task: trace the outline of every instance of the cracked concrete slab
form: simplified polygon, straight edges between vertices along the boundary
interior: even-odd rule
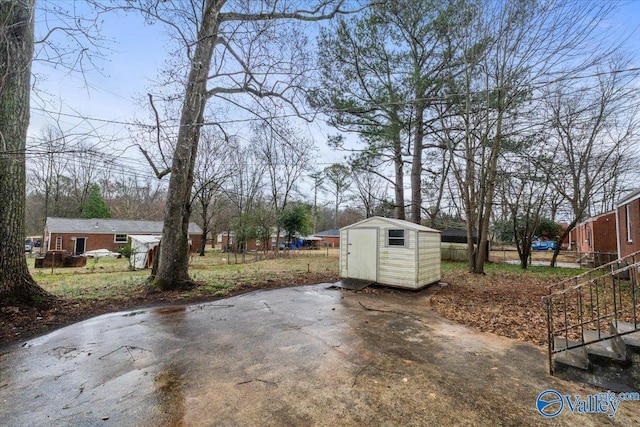
[[[548,376],[544,348],[476,331],[441,318],[429,309],[429,294],[434,290],[361,293],[332,289],[326,284],[257,292],[206,304],[150,309],[99,316],[4,350],[0,356],[0,417],[3,425],[93,426],[98,425],[178,426],[383,425],[387,426],[466,425],[536,426],[550,423],[536,411],[536,398],[541,391],[552,388],[564,394],[586,396],[599,391]],[[554,425],[640,425],[640,402],[623,402],[613,419],[603,414],[573,414],[566,410],[553,420]]]

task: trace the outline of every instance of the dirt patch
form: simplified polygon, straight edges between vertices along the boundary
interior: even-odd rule
[[[497,272],[491,275],[481,276],[462,271],[444,275],[443,279],[448,285],[431,298],[431,307],[438,313],[447,318],[483,331],[539,345],[546,345],[547,338],[546,311],[542,297],[546,295],[545,286],[554,282],[509,272]]]
[[[230,290],[223,295],[216,295],[216,291],[208,291],[205,285],[200,285],[187,294],[183,291],[155,292],[150,292],[142,285],[132,286],[129,291],[114,298],[96,300],[92,299],[75,299],[57,298],[48,309],[39,309],[27,307],[1,307],[0,312],[0,346],[16,343],[95,316],[107,313],[155,306],[193,303],[218,300],[232,296],[263,289],[279,288],[327,282],[331,283],[338,280],[338,274],[329,272],[327,273],[294,273],[281,277],[276,280],[272,279],[239,285]]]

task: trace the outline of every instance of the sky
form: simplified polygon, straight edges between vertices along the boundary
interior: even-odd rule
[[[79,76],[35,61],[33,68],[37,76],[38,95],[32,96],[32,112],[29,136],[38,136],[44,127],[55,122],[53,113],[59,112],[57,119],[62,128],[72,129],[75,133],[92,132],[104,135],[110,149],[121,155],[122,163],[152,173],[132,143],[126,124],[138,119],[151,123],[148,106],[138,101],[146,99],[146,93],[150,91],[166,56],[167,35],[161,25],[146,25],[140,15],[132,13],[127,15],[105,15],[101,36],[112,41],[104,59],[100,63],[102,72],[91,71],[85,74],[86,82]],[[617,1],[619,8],[607,25],[607,30],[614,34],[625,33],[630,34],[628,41],[632,55],[637,55],[634,66],[638,66],[640,43],[640,0],[621,1]],[[320,167],[343,160],[345,153],[332,151],[325,143],[328,134],[334,133],[319,120],[305,128],[316,141],[320,148],[317,163]]]
[[[32,112],[29,136],[38,137],[46,126],[58,123],[63,128],[70,128],[75,133],[101,133],[107,141],[106,145],[121,157],[122,164],[138,167],[151,175],[151,169],[132,142],[127,125],[137,119],[150,124],[154,124],[147,100],[147,92],[154,92],[154,86],[167,55],[168,36],[163,25],[148,25],[138,13],[105,15],[101,35],[108,40],[109,49],[103,60],[98,60],[101,70],[85,72],[83,76],[59,68],[55,70],[48,64],[35,61],[33,65],[34,74],[38,75],[37,82],[38,91],[32,96]],[[330,130],[320,121],[310,124],[298,120],[299,125],[317,141],[320,150],[315,167],[320,168],[343,160],[345,154],[332,151],[324,143]],[[240,118],[240,127],[247,129],[250,122],[250,114],[244,113]]]

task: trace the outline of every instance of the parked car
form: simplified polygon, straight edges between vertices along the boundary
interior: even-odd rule
[[[543,241],[545,240],[535,240],[537,241],[533,241],[531,246],[533,250],[554,250],[558,247],[557,246],[556,242],[551,240]]]
[[[28,239],[26,240],[25,241],[25,252],[31,253],[32,251],[32,241]]]

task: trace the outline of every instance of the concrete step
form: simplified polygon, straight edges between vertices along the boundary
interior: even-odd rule
[[[601,340],[601,341],[592,343],[586,345],[586,351],[590,361],[603,365],[617,364],[623,366],[628,366],[630,362],[627,356],[626,348],[625,344],[619,336],[592,330],[583,330],[584,341],[587,342]]]
[[[632,323],[617,321],[617,323],[613,323],[611,327],[611,332],[614,334],[624,333],[626,335],[621,335],[620,337],[623,341],[627,347],[629,351],[636,353],[640,353],[640,331],[636,331],[637,328]],[[638,328],[640,328],[640,324],[637,324]]]
[[[575,341],[567,340],[563,338],[554,337],[554,347],[557,352],[554,357],[554,371],[556,371],[564,366],[558,366],[561,365],[586,370],[589,368],[589,361],[585,347],[579,345],[582,343]],[[570,348],[575,346],[579,346],[577,348]]]

